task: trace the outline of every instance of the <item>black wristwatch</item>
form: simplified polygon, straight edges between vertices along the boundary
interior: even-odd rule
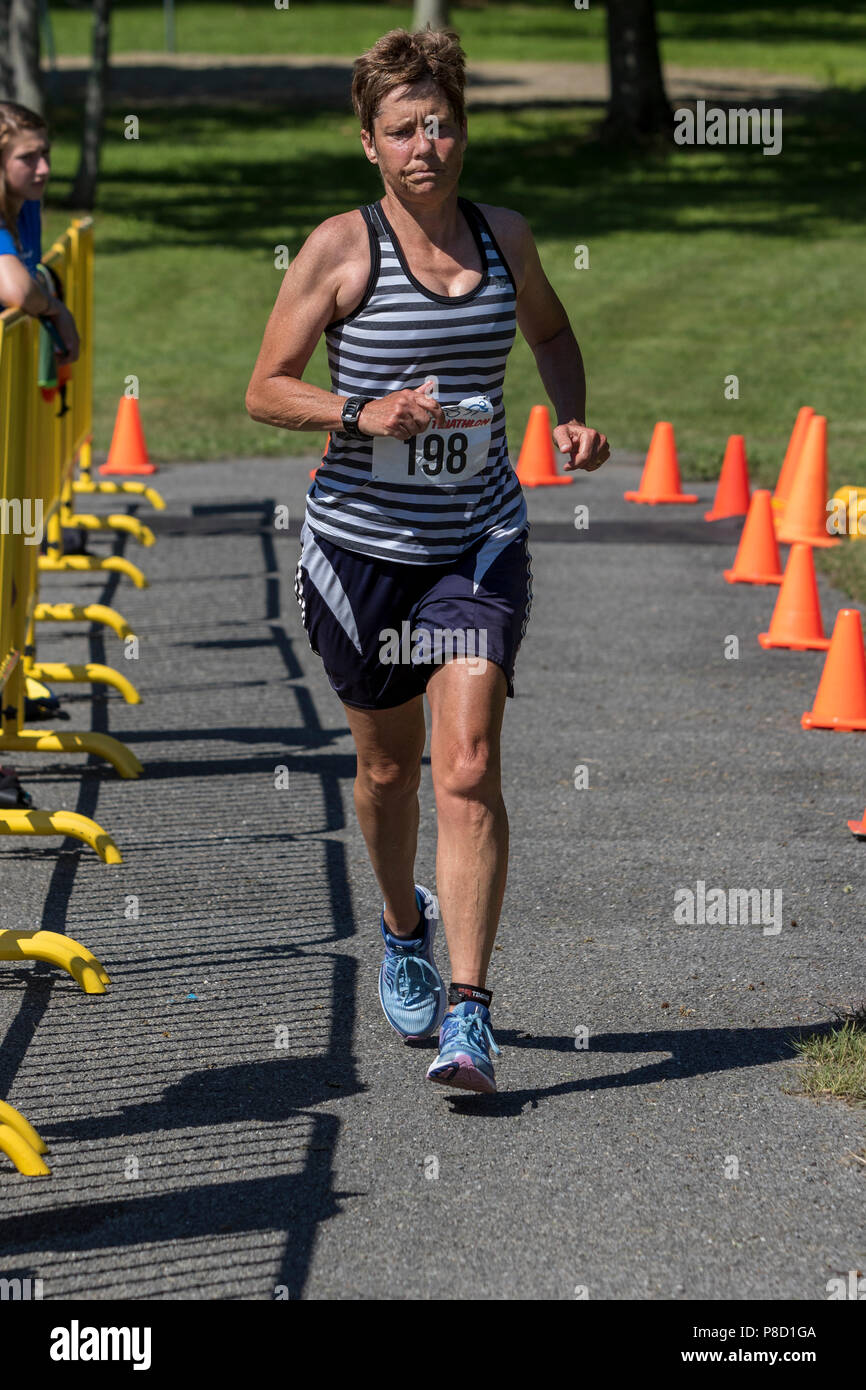
[[[374,399],[361,396],[352,396],[347,399],[343,407],[341,414],[343,430],[350,438],[366,440],[373,437],[362,432],[358,425],[358,418],[365,405]]]

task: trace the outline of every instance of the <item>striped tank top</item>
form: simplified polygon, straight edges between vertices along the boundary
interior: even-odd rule
[[[370,242],[371,270],[364,296],[354,312],[326,326],[325,334],[333,392],[343,396],[359,395],[376,398],[401,389],[420,387],[431,375],[438,380],[437,399],[449,412],[456,430],[445,441],[449,452],[443,463],[443,431],[434,439],[435,427],[409,441],[352,439],[341,431],[332,431],[323,461],[307,494],[306,520],[311,531],[350,551],[409,564],[442,564],[454,559],[484,537],[507,544],[528,527],[524,493],[509,460],[502,389],[506,362],[516,331],[516,289],[513,276],[480,208],[460,196],[457,201],[470,227],[481,257],[482,277],[476,289],[452,298],[425,288],[413,275],[380,202],[362,207]],[[459,477],[468,447],[473,462],[471,476]],[[481,423],[484,429],[473,437],[471,426]],[[422,473],[432,481],[416,481]]]

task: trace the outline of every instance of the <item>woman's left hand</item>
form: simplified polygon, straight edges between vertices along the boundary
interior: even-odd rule
[[[553,437],[561,453],[570,455],[569,461],[564,464],[565,471],[594,471],[610,458],[610,449],[606,436],[576,420],[557,425],[552,431]]]

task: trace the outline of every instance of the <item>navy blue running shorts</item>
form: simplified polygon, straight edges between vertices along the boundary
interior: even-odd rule
[[[347,705],[365,709],[391,709],[423,694],[432,672],[452,657],[466,657],[472,670],[481,670],[491,660],[505,672],[508,696],[513,696],[514,662],[527,626],[531,604],[531,560],[526,529],[515,540],[486,536],[456,559],[441,565],[416,565],[384,560],[343,549],[313,532],[305,521],[301,531],[302,548],[295,578],[295,591],[312,651],[321,657],[332,688]]]

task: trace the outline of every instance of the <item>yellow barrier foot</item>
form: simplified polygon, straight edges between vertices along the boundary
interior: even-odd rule
[[[7,1102],[0,1100],[0,1123],[7,1125],[18,1133],[30,1146],[36,1153],[42,1154],[48,1151],[48,1146],[25,1117]]]
[[[106,517],[100,517],[90,514],[70,514],[62,518],[63,524],[71,527],[83,527],[90,530],[104,531],[112,529],[128,533],[145,546],[154,545],[155,537],[150,528],[136,518],[122,514],[113,514]]]
[[[79,479],[72,482],[72,491],[87,494],[98,493],[108,495],[122,493],[143,496],[151,503],[155,510],[164,510],[166,505],[164,499],[154,488],[135,481],[129,481],[121,484],[105,481],[95,483]]]
[[[99,856],[102,861],[108,864],[118,864],[122,862],[122,856],[113,838],[95,821],[78,813],[64,810],[52,812],[34,810],[0,809],[0,835],[62,835],[74,837],[88,844]]]
[[[25,695],[28,700],[42,700],[49,701],[52,697],[52,693],[48,686],[43,684],[39,680],[34,677],[32,664],[26,671],[25,678]]]
[[[141,702],[141,697],[137,690],[127,678],[109,666],[97,663],[74,664],[58,663],[37,663],[31,669],[38,675],[57,682],[91,682],[107,684],[120,691],[128,704],[137,704]]]
[[[63,932],[62,940],[67,943],[71,949],[71,958],[73,962],[79,958],[93,969],[103,985],[109,985],[110,977],[101,963],[89,949]]]
[[[85,572],[104,571],[121,573],[129,577],[137,588],[148,588],[149,584],[142,571],[124,557],[114,555],[102,558],[92,556],[70,555],[57,558],[41,555],[37,559],[40,570],[51,571],[71,571]]]
[[[69,603],[38,603],[34,611],[34,620],[39,621],[49,621],[72,622],[83,621],[98,622],[110,627],[120,639],[133,635],[133,630],[125,618],[115,610],[105,605],[97,604],[78,605]]]
[[[26,730],[0,735],[0,750],[31,751],[41,752],[50,751],[92,753],[105,759],[112,764],[123,778],[136,778],[143,770],[143,766],[132,752],[117,739],[109,735],[91,732],[63,732]]]
[[[24,1176],[50,1176],[51,1171],[43,1159],[21,1135],[18,1131],[0,1121],[0,1150],[8,1156],[17,1170]]]
[[[40,930],[30,931],[0,930],[0,960],[14,961],[37,960],[53,964],[67,971],[87,994],[104,994],[107,976],[100,962],[88,951],[82,955],[82,948],[75,942],[59,933]]]

